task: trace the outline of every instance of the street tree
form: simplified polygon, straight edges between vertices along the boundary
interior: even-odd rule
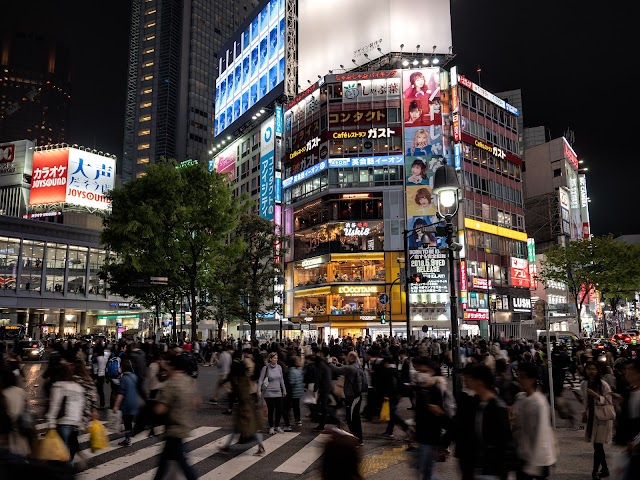
[[[636,294],[640,289],[640,270],[638,266],[640,262],[640,244],[629,244],[615,240],[610,236],[597,239],[603,260],[601,269],[597,274],[595,287],[601,292],[602,296],[610,305],[613,316],[617,315],[617,306],[625,299],[634,299]],[[607,336],[606,318],[603,314],[604,335]]]
[[[537,277],[546,287],[552,282],[557,282],[566,285],[576,310],[576,314],[580,335],[582,335],[582,325],[581,314],[582,308],[596,282],[596,273],[600,271],[603,260],[596,255],[601,253],[596,247],[596,241],[584,240],[573,240],[568,242],[563,246],[558,244],[551,247],[545,252],[545,258],[541,263],[541,269]]]
[[[235,300],[232,304],[231,313],[250,326],[251,338],[255,341],[258,321],[268,311],[274,311],[276,307],[274,303],[274,287],[278,278],[282,276],[282,256],[284,252],[284,237],[274,230],[274,223],[255,214],[245,213],[242,217],[235,232],[235,239],[242,242],[240,261],[235,262],[231,278],[234,283],[231,289],[235,296]]]
[[[112,210],[105,218],[102,240],[109,250],[117,255],[114,263],[133,270],[130,274],[132,278],[150,279],[154,277],[167,278],[167,288],[178,288],[189,300],[191,308],[191,338],[196,339],[199,306],[198,301],[199,291],[212,263],[223,254],[228,234],[234,230],[238,222],[243,203],[235,200],[226,176],[214,172],[210,174],[203,165],[192,165],[178,169],[174,160],[164,160],[147,168],[145,175],[129,182],[111,192]],[[126,289],[126,285],[122,283],[118,288]],[[110,272],[113,267],[107,266],[106,271]]]

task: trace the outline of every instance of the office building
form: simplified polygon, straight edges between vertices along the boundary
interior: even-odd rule
[[[190,159],[202,162],[207,159],[214,134],[213,127],[215,84],[218,63],[217,54],[223,45],[258,3],[254,0],[133,0],[132,5],[123,155],[118,167],[122,180],[126,181],[142,175],[146,167],[164,156],[182,161]]]
[[[40,145],[65,142],[69,136],[68,127],[69,121],[70,91],[69,77],[70,73],[68,53],[61,45],[36,33],[15,33],[5,30],[1,36],[0,55],[0,144],[19,139],[26,139]]]

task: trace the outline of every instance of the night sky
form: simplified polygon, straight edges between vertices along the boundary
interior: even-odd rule
[[[574,150],[589,169],[587,173],[592,233],[640,233],[635,224],[636,202],[631,193],[638,190],[637,181],[640,168],[633,160],[635,148],[628,147],[623,151],[624,132],[632,133],[629,113],[634,107],[622,103],[631,94],[627,58],[631,58],[621,37],[626,28],[621,22],[626,15],[600,4],[596,9],[576,0],[542,0],[523,2],[504,0],[452,0],[453,45],[459,72],[491,92],[521,88],[523,92],[525,127],[545,125],[553,138],[561,137],[568,128],[575,132]],[[22,31],[37,31],[60,40],[69,47],[72,61],[72,105],[69,143],[82,144],[122,156],[128,42],[129,0],[23,0],[3,3],[3,25]],[[481,68],[481,78],[476,72],[479,64]]]

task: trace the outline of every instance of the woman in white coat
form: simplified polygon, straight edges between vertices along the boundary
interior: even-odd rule
[[[598,480],[609,476],[609,472],[603,445],[611,443],[612,439],[614,413],[613,418],[602,420],[597,417],[603,417],[603,412],[614,410],[612,406],[611,388],[606,382],[602,380],[600,366],[595,362],[590,360],[583,365],[586,378],[580,385],[583,406],[582,421],[586,424],[585,431],[586,439],[592,443],[594,448],[592,479]]]

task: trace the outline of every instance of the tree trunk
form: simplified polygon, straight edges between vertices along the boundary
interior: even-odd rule
[[[222,340],[222,332],[224,324],[224,320],[220,321],[218,319],[217,324],[217,335],[219,340]]]
[[[177,312],[175,308],[171,310],[172,318],[172,340],[177,343]]]
[[[576,297],[575,303],[577,315],[577,321],[579,329],[579,338],[582,338],[583,334],[581,316],[581,309],[582,307],[578,302]]]
[[[250,326],[251,329],[250,332],[252,342],[257,340],[257,316],[256,312],[253,311],[249,314],[251,315]]]
[[[190,337],[192,342],[197,339],[197,311],[196,294],[196,290],[194,285],[192,285],[190,290],[191,310],[191,332]]]

